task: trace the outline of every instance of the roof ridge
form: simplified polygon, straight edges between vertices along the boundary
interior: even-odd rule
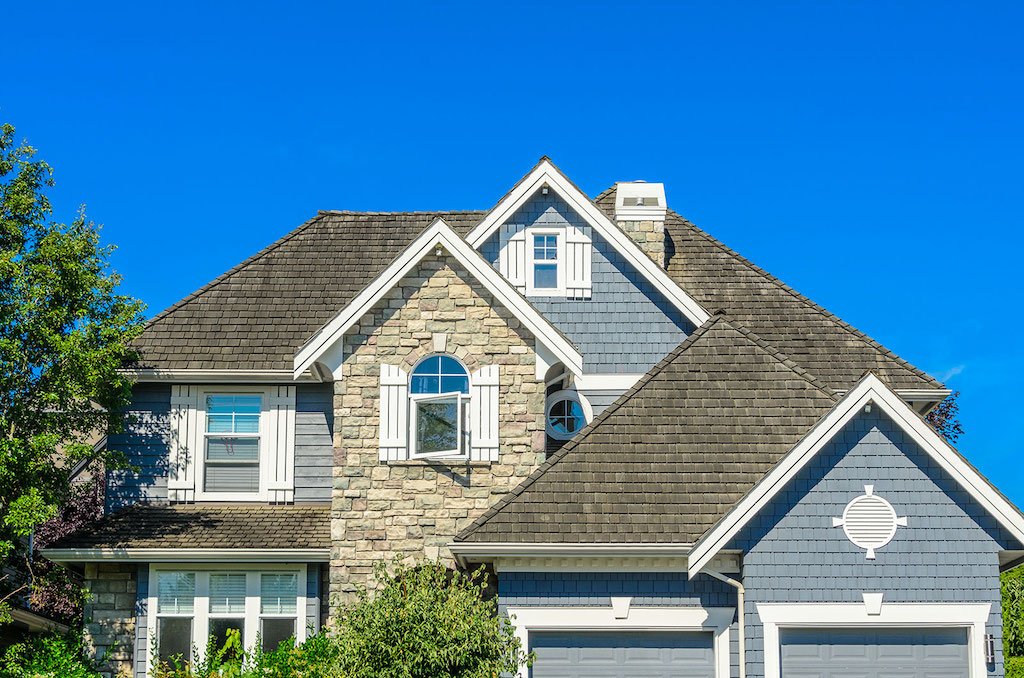
[[[668,209],[669,215],[675,217],[696,234],[729,256],[737,260],[794,298],[835,323],[845,331],[868,343],[880,352],[917,375],[934,384],[943,386],[937,379],[907,361],[879,342],[826,309],[734,250],[672,209]]]
[[[253,263],[274,251],[297,236],[323,216],[322,213],[318,214],[304,222],[290,232],[273,242],[188,295],[165,309],[146,322],[144,329],[148,329],[157,322],[194,300],[211,289],[224,282],[232,276]]]
[[[460,540],[485,523],[513,500],[524,492],[551,468],[564,458],[570,451],[578,446],[579,441],[588,436],[624,404],[641,388],[648,383],[666,366],[690,347],[711,328],[723,319],[723,314],[719,313],[714,315],[696,330],[648,371],[641,379],[614,401],[591,422],[584,427],[578,434],[550,457],[517,486],[508,492],[497,502],[470,524],[456,535],[455,540]]]

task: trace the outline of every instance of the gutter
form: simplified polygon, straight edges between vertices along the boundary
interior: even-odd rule
[[[220,563],[235,562],[330,562],[330,549],[240,549],[220,548],[198,549],[154,548],[70,548],[68,549],[45,549],[40,552],[49,560],[59,563],[72,563],[122,561],[147,562],[216,562]]]

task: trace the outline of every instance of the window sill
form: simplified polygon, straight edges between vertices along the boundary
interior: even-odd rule
[[[383,465],[392,466],[426,466],[435,467],[439,466],[452,467],[456,466],[471,467],[487,467],[492,465],[497,462],[487,461],[474,461],[463,458],[437,458],[433,459],[417,459],[391,460],[382,462]]]

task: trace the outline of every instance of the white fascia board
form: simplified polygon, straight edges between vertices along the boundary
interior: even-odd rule
[[[1024,542],[1024,515],[1004,497],[962,457],[898,395],[873,374],[867,374],[760,482],[697,543],[689,557],[690,579],[699,573],[730,540],[759,513],[774,496],[869,402],[879,407],[947,473],[1019,541]]]
[[[115,561],[132,561],[156,563],[194,562],[290,562],[330,562],[330,549],[239,549],[221,548],[199,549],[133,548],[82,548],[80,549],[45,549],[41,551],[43,556],[55,562],[62,563]]]
[[[118,370],[138,383],[166,382],[185,383],[214,383],[223,384],[274,383],[291,384],[296,381],[309,382],[318,382],[323,381],[312,371],[296,376],[292,370],[229,370],[207,369],[169,369],[146,368]]]
[[[425,256],[431,253],[435,246],[441,245],[447,253],[456,258],[495,298],[518,318],[534,336],[538,342],[542,343],[575,374],[582,373],[583,358],[573,345],[565,338],[475,250],[439,218],[429,227],[383,272],[374,280],[344,309],[300,348],[294,360],[296,378],[303,373],[343,337],[345,333],[389,291]]]
[[[585,374],[574,378],[574,384],[577,390],[584,391],[624,391],[630,389],[645,375],[641,373],[637,374],[627,373],[622,374],[617,373],[613,374]]]
[[[620,229],[585,195],[576,188],[545,158],[537,167],[508,194],[466,238],[470,245],[477,249],[518,209],[538,190],[545,184],[565,201],[579,214],[637,270],[697,327],[710,319],[710,314],[672,280],[665,271],[646,255],[634,241]]]

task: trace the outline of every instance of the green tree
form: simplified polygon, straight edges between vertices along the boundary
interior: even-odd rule
[[[31,571],[26,542],[36,527],[55,516],[71,492],[69,470],[80,461],[98,454],[106,463],[114,460],[111,452],[94,453],[90,440],[96,433],[116,430],[122,424],[119,413],[130,398],[131,380],[118,371],[135,357],[130,344],[142,329],[142,304],[117,290],[121,280],[109,267],[110,246],[100,246],[99,228],[86,218],[84,207],[70,224],[54,222],[46,190],[54,185],[50,165],[35,158],[35,150],[24,143],[16,144],[12,125],[0,125],[0,565]],[[22,586],[11,586],[9,580],[0,594],[0,619],[9,612],[10,596],[24,593]]]
[[[470,574],[450,570],[439,562],[428,562],[414,567],[392,564],[391,571],[383,563],[375,569],[379,586],[372,594],[364,589],[359,591],[357,601],[343,611],[339,621],[337,641],[342,649],[340,675],[350,678],[495,678],[502,673],[514,673],[529,660],[509,621],[498,614],[496,600],[487,594],[487,575],[482,569]]]

